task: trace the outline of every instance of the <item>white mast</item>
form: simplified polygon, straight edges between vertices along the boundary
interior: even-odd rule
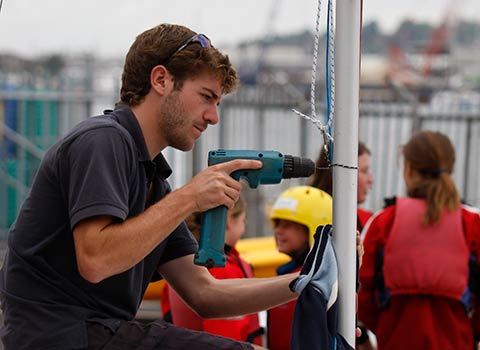
[[[355,311],[356,257],[356,241],[355,237],[356,227],[357,193],[357,170],[343,167],[343,165],[357,168],[358,158],[358,127],[359,105],[360,55],[361,20],[362,0],[338,0],[336,9],[335,88],[334,146],[333,153],[333,180],[333,207],[334,243],[337,256],[339,273],[339,332],[354,349],[355,347]]]

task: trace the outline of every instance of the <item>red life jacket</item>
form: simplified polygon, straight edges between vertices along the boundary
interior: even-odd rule
[[[268,348],[271,350],[289,350],[290,348],[291,331],[294,311],[295,310],[296,300],[291,301],[268,310],[267,328]],[[296,272],[301,270],[302,266],[301,266],[290,272]]]
[[[206,332],[238,340],[251,342],[258,345],[262,345],[262,340],[261,336],[263,332],[259,325],[258,314],[253,314],[223,319],[202,319],[188,306],[183,301],[172,288],[168,288],[173,324],[182,327]],[[227,262],[225,268],[212,268],[208,271],[218,279],[239,278],[246,278],[253,277],[253,272],[251,266],[244,260],[240,256],[236,249],[228,247],[226,251]]]
[[[162,292],[160,298],[162,315],[163,319],[167,321],[167,322],[171,322],[171,310],[170,303],[169,294],[168,290],[170,289],[168,284],[166,282],[162,288]]]
[[[165,287],[170,303],[170,307],[171,313],[172,323],[177,326],[194,330],[201,331],[203,330],[203,321],[181,298],[175,291],[174,289],[167,284]]]
[[[469,257],[469,251],[464,234],[462,223],[461,208],[452,213],[444,212],[441,219],[437,224],[428,226],[422,225],[422,218],[426,209],[426,203],[424,199],[406,198],[397,198],[395,217],[385,250],[383,270],[386,286],[392,295],[419,294],[440,296],[460,300],[468,284],[469,269],[468,265]]]
[[[361,231],[360,232],[364,229],[363,228],[368,220],[372,215],[372,212],[366,210],[362,208],[358,207],[357,210],[357,230]]]

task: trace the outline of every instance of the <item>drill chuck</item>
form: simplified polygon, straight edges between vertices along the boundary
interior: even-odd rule
[[[311,159],[288,155],[284,155],[284,169],[283,173],[282,178],[291,178],[308,177],[315,172],[315,164]]]

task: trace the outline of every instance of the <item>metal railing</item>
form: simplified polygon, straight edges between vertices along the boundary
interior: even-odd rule
[[[404,194],[401,165],[398,159],[398,147],[407,141],[414,131],[424,129],[438,130],[448,134],[455,146],[457,158],[454,179],[464,200],[475,206],[480,206],[480,190],[477,179],[480,175],[480,161],[476,155],[480,154],[480,111],[454,110],[438,112],[431,107],[409,103],[360,103],[359,139],[365,142],[372,152],[372,170],[374,178],[374,185],[364,205],[366,209],[375,210],[382,208],[384,197]],[[174,169],[174,174],[170,180],[173,188],[183,185],[197,172],[206,167],[208,150],[220,148],[251,149],[266,149],[316,159],[322,145],[322,137],[316,128],[292,112],[292,108],[305,109],[305,101],[298,90],[289,91],[281,87],[259,88],[245,87],[224,100],[220,111],[221,119],[220,124],[208,128],[192,152],[185,153],[168,148],[163,152]],[[36,169],[46,149],[76,124],[89,116],[93,105],[98,104],[98,96],[91,94],[65,93],[10,92],[0,92],[0,142],[2,149],[0,156],[0,235],[4,238],[29,187]],[[281,191],[288,187],[304,183],[302,179],[291,179],[276,185],[261,186],[255,190],[245,190],[248,205],[247,236],[253,236],[270,234],[271,230],[267,217],[270,206]],[[116,96],[101,96],[105,101],[115,101]],[[320,103],[318,110],[323,110]]]

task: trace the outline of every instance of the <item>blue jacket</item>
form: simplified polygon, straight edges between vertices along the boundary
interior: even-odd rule
[[[300,294],[295,309],[292,327],[291,343],[290,350],[354,350],[343,337],[337,333],[337,325],[338,299],[337,280],[338,272],[335,254],[331,240],[332,225],[318,226],[314,238],[314,244],[306,260],[299,277],[292,281],[290,288]]]

